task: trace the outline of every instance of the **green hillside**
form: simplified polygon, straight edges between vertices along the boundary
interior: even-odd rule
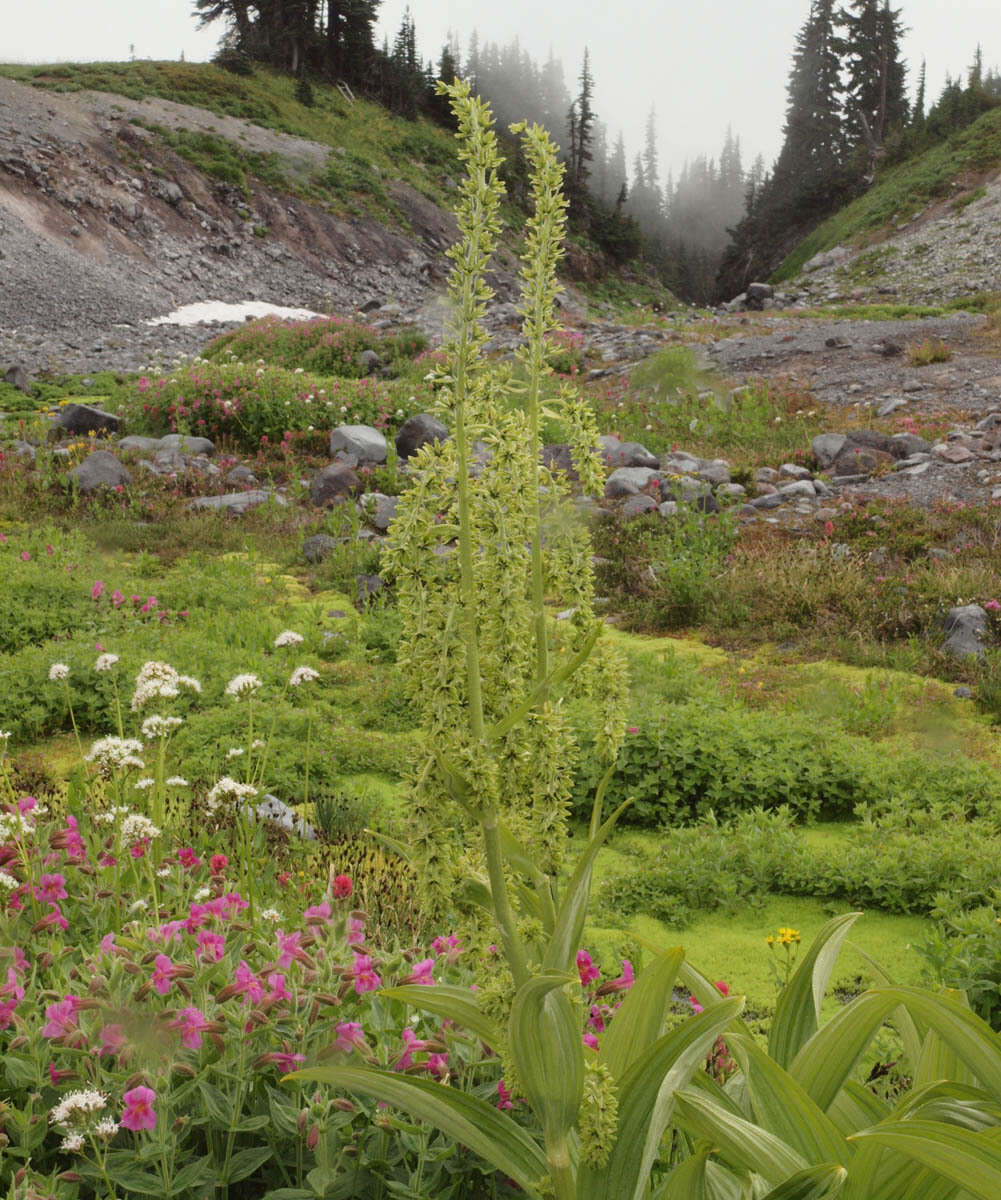
[[[259,66],[251,76],[238,76],[212,64],[165,62],[130,62],[44,65],[0,65],[0,75],[44,89],[68,93],[88,89],[118,94],[135,101],[155,97],[197,106],[221,116],[243,118],[261,126],[328,145],[332,152],[326,167],[306,180],[290,173],[274,156],[250,155],[238,143],[224,137],[162,132],[174,151],[194,161],[205,173],[236,183],[241,173],[252,175],[268,185],[286,188],[340,212],[365,210],[392,222],[394,215],[380,182],[385,179],[402,180],[442,206],[450,205],[447,181],[461,172],[453,134],[425,118],[404,120],[377,104],[358,97],[353,102],[333,87],[318,83],[313,86],[314,105],[308,107],[295,99],[296,80]]]
[[[1001,107],[986,113],[971,125],[930,149],[881,173],[873,187],[820,225],[789,254],[771,278],[774,283],[795,277],[812,256],[841,244],[859,244],[878,240],[896,225],[924,209],[928,204],[952,197],[958,205],[979,186],[982,176],[1001,166]]]

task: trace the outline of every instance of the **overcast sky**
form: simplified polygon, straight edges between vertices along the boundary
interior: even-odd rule
[[[517,37],[537,63],[548,57],[550,47],[563,64],[573,94],[585,46],[589,48],[595,85],[594,109],[613,140],[620,128],[625,135],[629,160],[640,149],[650,104],[656,106],[662,174],[700,153],[718,154],[728,122],[741,140],[746,167],[759,151],[770,165],[780,146],[788,71],[795,37],[809,10],[809,0],[633,0],[612,4],[602,0],[506,0],[501,4],[472,0],[412,0],[421,56],[437,58],[450,29],[458,35],[463,53],[474,27],[482,40],[505,44]],[[89,0],[85,5],[63,0],[6,0],[0,35],[0,61],[44,62],[127,59],[133,46],[136,57],[208,59],[215,50],[222,24],[198,33],[190,0]],[[947,75],[965,72],[978,42],[982,43],[987,67],[1001,61],[1001,25],[998,0],[896,0],[908,29],[904,50],[910,65],[908,80],[913,91],[922,56],[928,59],[928,98],[936,97]],[[407,0],[381,0],[379,39],[398,30]]]

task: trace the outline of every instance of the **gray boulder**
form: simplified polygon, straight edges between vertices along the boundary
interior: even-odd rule
[[[380,357],[377,352],[371,349],[366,349],[359,354],[359,365],[365,375],[375,374],[382,367],[382,362]]]
[[[399,496],[389,496],[378,492],[369,493],[362,497],[362,506],[369,521],[379,532],[386,532],[395,516],[399,502]]]
[[[542,447],[541,454],[541,461],[552,473],[561,472],[572,482],[578,481],[579,477],[573,462],[571,448],[565,444],[547,444]]]
[[[103,449],[92,453],[67,475],[68,481],[82,493],[89,493],[104,487],[128,486],[131,482],[131,475],[113,454]]]
[[[166,475],[182,473],[188,469],[189,464],[185,455],[177,447],[164,447],[157,450],[154,456],[153,462],[155,470],[160,474]]]
[[[618,438],[608,435],[604,435],[598,438],[600,451],[607,465],[613,468],[647,468],[655,470],[659,467],[659,460],[638,442],[621,442]]]
[[[120,439],[117,444],[119,449],[125,451],[135,451],[143,453],[152,453],[161,448],[161,439],[138,435],[130,435]]]
[[[303,556],[310,564],[318,564],[328,557],[337,547],[339,543],[337,539],[328,534],[319,533],[311,536],[305,540],[302,549]]]
[[[27,394],[30,394],[30,383],[25,369],[19,364],[15,364],[8,368],[4,374],[4,381],[10,385]]]
[[[36,449],[29,443],[22,440],[15,441],[11,452],[14,457],[34,461],[36,457]]]
[[[386,462],[387,448],[385,437],[379,430],[367,425],[342,425],[333,430],[330,437],[330,456],[335,457],[341,454],[352,456],[358,465],[378,465]]]
[[[226,474],[226,483],[232,486],[241,485],[249,485],[257,482],[257,478],[249,467],[244,464],[239,464]]]
[[[397,434],[395,441],[398,458],[402,461],[409,459],[419,448],[428,443],[435,442],[443,443],[449,439],[450,435],[446,426],[431,414],[421,413],[408,418],[403,424]]]
[[[620,511],[623,518],[629,518],[634,517],[658,510],[658,502],[651,496],[644,493],[629,496],[624,502]]]
[[[633,468],[623,467],[615,470],[608,476],[605,486],[605,497],[614,498],[635,495],[659,477],[657,470],[641,467]]]
[[[287,506],[288,502],[285,497],[269,489],[255,489],[246,491],[215,496],[200,497],[191,501],[188,508],[199,510],[224,511],[233,515],[240,515],[273,499],[281,507]]]
[[[88,405],[71,404],[60,408],[54,419],[53,428],[58,434],[63,432],[75,435],[87,435],[91,433],[115,433],[120,429],[121,421],[119,417]]]
[[[848,440],[847,435],[839,433],[825,433],[814,437],[811,444],[811,448],[821,470],[826,470],[832,465],[844,448]]]
[[[304,840],[315,841],[318,835],[312,825],[299,815],[296,811],[272,794],[268,793],[256,808],[249,806],[257,819],[267,821],[288,832],[293,833]]]
[[[942,649],[957,657],[982,657],[984,653],[982,642],[987,633],[988,619],[987,611],[979,605],[966,605],[952,608],[944,619],[943,627],[947,636]]]
[[[166,449],[175,448],[187,455],[204,455],[211,458],[215,452],[215,444],[209,439],[203,437],[179,434],[166,435],[160,439],[160,446]]]
[[[361,478],[349,467],[339,462],[333,462],[316,474],[311,485],[311,498],[314,505],[323,506],[338,502],[362,490]]]

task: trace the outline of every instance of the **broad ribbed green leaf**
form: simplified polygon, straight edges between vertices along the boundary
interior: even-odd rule
[[[582,1096],[584,1067],[579,1012],[574,1007],[565,991],[566,984],[576,981],[576,977],[554,972],[532,977],[518,989],[513,1002],[509,1028],[509,1049],[528,1102],[541,1123],[547,1140],[564,1138],[576,1122]]]
[[[729,1035],[726,1043],[742,1066],[756,1120],[762,1128],[775,1135],[813,1164],[836,1163],[847,1167],[852,1155],[843,1137],[829,1117],[814,1103],[795,1079],[785,1071],[747,1034]]]
[[[914,1160],[981,1200],[997,1200],[1001,1195],[1001,1130],[979,1133],[932,1121],[913,1120],[885,1124],[878,1128],[860,1132],[855,1138],[868,1140]]]
[[[614,1079],[619,1080],[631,1064],[664,1034],[668,1010],[672,1000],[673,985],[684,953],[679,947],[660,957],[644,969],[629,990],[602,1037],[599,1052],[599,1062],[607,1066]]]
[[[879,1028],[897,1006],[903,1005],[916,1021],[934,1030],[994,1097],[1001,1098],[1001,1039],[968,1009],[949,997],[935,994],[917,988],[898,987],[872,989],[838,1012],[800,1050],[789,1070],[821,1109],[828,1111],[851,1072],[857,1060]]]
[[[726,1163],[736,1168],[753,1171],[774,1187],[812,1165],[782,1140],[753,1123],[736,1117],[690,1087],[678,1094],[675,1100],[675,1122],[691,1136],[710,1142]]]
[[[582,853],[575,870],[567,885],[558,913],[556,927],[543,962],[544,969],[563,971],[574,969],[576,954],[580,944],[589,900],[593,867],[597,854],[615,826],[618,819],[631,802],[631,798],[625,801],[602,825]]]
[[[955,1050],[934,1029],[930,1029],[925,1035],[920,1054],[915,1064],[913,1075],[914,1086],[918,1087],[941,1080],[949,1080],[973,1084],[976,1079],[976,1073],[964,1064]]]
[[[848,1079],[833,1101],[828,1107],[827,1114],[841,1133],[845,1136],[879,1123],[891,1113],[890,1106],[876,1095],[871,1089],[854,1080]]]
[[[847,1177],[847,1172],[844,1167],[838,1164],[823,1164],[806,1169],[791,1177],[767,1193],[762,1200],[831,1200],[841,1192]]]
[[[371,1068],[331,1066],[305,1069],[288,1075],[285,1079],[312,1081],[331,1084],[342,1090],[374,1097],[431,1124],[511,1178],[531,1196],[537,1196],[536,1185],[548,1172],[547,1160],[541,1149],[528,1133],[492,1105],[457,1090],[429,1080]]]
[[[473,1033],[494,1050],[502,1040],[500,1027],[479,1008],[475,991],[451,985],[437,984],[432,986],[420,985],[406,985],[381,990],[380,994],[450,1020]]]
[[[901,1038],[906,1058],[913,1072],[920,1058],[923,1037],[909,1013],[901,1007],[894,1013],[892,1022],[896,1027]],[[881,965],[854,943],[848,942],[851,949],[859,956],[869,969],[876,986],[897,986],[897,981],[890,976]]]
[[[850,928],[861,913],[850,913],[835,918],[828,922],[817,935],[779,995],[769,1037],[768,1052],[779,1065],[788,1070],[799,1049],[817,1032],[821,1005],[829,978],[842,944]]]
[[[952,1081],[938,1081],[912,1090],[898,1102],[893,1111],[893,1120],[915,1119],[930,1120],[961,1127],[974,1131],[981,1131],[1001,1125],[1001,1105],[983,1089]]]
[[[644,1195],[650,1171],[659,1150],[662,1136],[672,1116],[677,1093],[701,1066],[716,1037],[730,1023],[743,1007],[743,998],[733,998],[688,1020],[650,1046],[636,1059],[621,1079],[618,1090],[618,1135],[607,1164],[601,1170],[582,1166],[579,1176],[579,1200],[637,1200]]]
[[[709,1151],[703,1150],[673,1168],[665,1181],[657,1190],[653,1200],[707,1200],[706,1185],[706,1165]]]

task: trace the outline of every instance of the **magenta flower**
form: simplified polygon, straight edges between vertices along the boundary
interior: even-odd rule
[[[440,1080],[448,1073],[448,1057],[447,1053],[431,1053],[426,1064],[426,1068],[430,1075]]]
[[[303,932],[297,931],[287,934],[278,929],[276,933],[279,953],[275,965],[282,970],[287,970],[295,960],[302,961],[306,953],[299,947]]]
[[[581,985],[586,987],[588,983],[600,978],[600,973],[590,956],[585,950],[581,949],[577,953],[576,959]]]
[[[304,922],[313,924],[322,922],[327,924],[331,920],[332,910],[328,901],[324,900],[320,905],[310,907],[305,910],[304,915]]]
[[[162,996],[168,994],[171,989],[175,968],[171,959],[167,955],[158,954],[155,959],[150,982],[157,993]]]
[[[45,1011],[47,1022],[41,1032],[43,1037],[50,1038],[58,1038],[67,1036],[77,1030],[78,1024],[79,998],[69,993],[64,999],[47,1007]]]
[[[37,928],[46,928],[57,927],[64,931],[68,928],[68,922],[62,914],[60,906],[56,903],[50,903],[50,912],[41,918],[37,923]]]
[[[11,1000],[0,1001],[0,1031],[7,1029],[13,1022],[14,1014],[16,1010],[18,1002],[16,998],[9,999]]]
[[[268,974],[267,979],[268,986],[271,990],[266,998],[268,1001],[275,1002],[292,999],[292,993],[288,991],[285,985],[285,974],[275,972]]]
[[[587,1033],[589,1034],[584,1034],[582,1040],[585,1045],[594,1050],[598,1049],[598,1038],[593,1034]]]
[[[382,980],[375,970],[370,956],[356,954],[352,972],[354,979],[354,986],[356,993],[360,995],[378,988],[382,985]]]
[[[434,960],[429,957],[416,964],[412,972],[403,982],[406,983],[427,986],[432,986],[434,982],[433,974]]]
[[[615,992],[625,991],[632,987],[635,980],[633,967],[629,960],[622,960],[622,972],[620,976],[603,984],[596,993],[600,996]]]
[[[364,923],[361,918],[353,917],[349,917],[347,921],[347,942],[349,946],[355,947],[359,947],[364,944]]]
[[[153,1089],[143,1086],[139,1086],[125,1093],[123,1097],[124,1111],[120,1122],[121,1126],[132,1131],[151,1130],[155,1128],[157,1115],[152,1106],[156,1099],[156,1095]]]
[[[987,600],[983,607],[988,611],[993,612],[997,612],[1001,611],[1001,602],[995,599]]]
[[[91,590],[91,598],[95,601],[99,599],[105,590],[105,585],[103,581],[99,580],[94,583],[94,584]]]
[[[102,954],[111,955],[116,948],[115,941],[116,936],[114,932],[106,934],[100,941],[99,948]]]
[[[299,1064],[305,1062],[305,1055],[301,1053],[292,1053],[274,1051],[269,1053],[268,1058],[273,1062],[285,1073],[292,1071]]]
[[[178,850],[177,855],[178,861],[187,869],[193,869],[200,865],[202,860],[198,858],[193,849],[189,847],[185,847]]]
[[[336,1030],[337,1036],[333,1049],[343,1053],[350,1053],[352,1049],[356,1049],[364,1053],[368,1051],[368,1047],[361,1024],[356,1022],[342,1022],[337,1025]]]
[[[117,588],[112,592],[111,600],[113,605],[116,609],[122,606],[126,600],[124,596]]]
[[[264,986],[245,961],[241,960],[235,972],[234,983],[236,994],[245,994],[252,1004],[257,1004],[264,998]]]
[[[119,1054],[124,1045],[124,1027],[120,1024],[110,1024],[103,1027],[100,1032],[100,1040],[101,1044],[98,1050],[98,1057],[115,1056]]]
[[[198,944],[194,954],[197,960],[204,954],[205,961],[220,962],[225,952],[225,936],[206,930],[198,930],[196,939]]]
[[[503,1077],[498,1080],[497,1090],[499,1099],[496,1104],[496,1108],[504,1110],[513,1108],[513,1098],[512,1094],[505,1085]]]
[[[405,1071],[413,1065],[413,1054],[427,1050],[428,1042],[418,1038],[411,1028],[406,1025],[401,1033],[404,1048],[403,1053],[394,1065],[392,1070],[399,1071]]]
[[[177,920],[163,923],[156,929],[151,929],[146,932],[151,941],[158,942],[164,945],[168,945],[172,942],[181,943],[181,931],[186,923],[182,921]]]
[[[17,946],[12,946],[8,948],[13,960],[13,970],[19,975],[24,974],[27,970],[29,966],[29,961],[21,948]]]
[[[59,873],[41,875],[38,885],[34,886],[34,896],[36,900],[54,904],[58,901],[67,898],[67,893],[65,887],[65,877]]]
[[[456,934],[451,934],[446,937],[436,937],[432,943],[432,949],[437,956],[444,954],[448,963],[454,963],[462,953],[464,948]]]
[[[182,1045],[187,1048],[196,1050],[200,1048],[203,1040],[202,1035],[209,1027],[204,1015],[198,1008],[188,1007],[179,1011],[176,1018],[168,1024],[168,1028],[180,1030]]]

